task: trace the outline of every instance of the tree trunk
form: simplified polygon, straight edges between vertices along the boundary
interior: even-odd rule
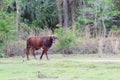
[[[84,0],[82,2],[82,9],[86,9],[84,8],[86,8],[86,4]],[[86,16],[86,12],[87,11],[83,10],[82,16],[83,16],[84,19]],[[88,22],[85,20],[84,23],[84,25]]]
[[[72,0],[72,5],[71,9],[72,15],[72,24],[74,24],[75,20],[75,0]]]
[[[97,29],[98,23],[97,20],[98,22],[98,17],[96,16],[98,16],[97,12],[98,12],[96,8],[94,16],[94,26],[95,30],[94,37],[98,36],[97,35]],[[96,7],[95,4],[94,7]]]
[[[71,10],[72,18],[72,25],[73,29],[72,27],[74,33],[75,29],[75,25],[74,27],[75,19],[75,0],[72,0]]]
[[[102,15],[102,22],[103,28],[102,35],[105,39],[106,35],[106,30],[107,32],[106,27],[104,21],[104,15]]]
[[[63,3],[64,16],[64,27],[67,28],[68,26],[68,0],[64,0]]]
[[[0,11],[2,8],[2,0],[0,0]]]
[[[58,13],[58,18],[60,27],[61,26],[63,26],[62,21],[62,11],[61,0],[56,0],[57,7]]]
[[[21,30],[20,29],[19,18],[19,5],[18,0],[14,1],[16,2],[16,23],[17,31]]]

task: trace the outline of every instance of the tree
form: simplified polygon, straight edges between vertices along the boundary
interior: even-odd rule
[[[56,7],[56,3],[55,0],[22,0],[21,15],[22,20],[20,21],[24,21],[23,22],[28,24],[29,25],[35,25],[36,27],[34,29],[37,31],[37,29],[35,29],[37,26],[37,28],[41,28],[44,29],[48,28],[52,30],[54,32],[55,27],[56,29],[56,25],[58,22]]]
[[[112,15],[110,13],[112,10],[112,0],[106,1],[108,0],[93,0],[95,1],[91,0],[84,0],[80,1],[78,9],[79,11],[78,10],[79,15],[76,17],[78,17],[77,20],[80,25],[81,23],[81,27],[84,28],[84,26],[89,25],[89,28],[93,31],[91,31],[92,33],[95,32],[94,34],[97,34],[98,30],[102,30],[101,32],[103,37],[105,37],[107,34],[107,29],[108,27],[106,22],[110,20],[111,20]],[[93,26],[90,26],[91,25]]]
[[[113,8],[112,17],[113,15],[111,22],[112,25],[120,26],[120,5],[119,7],[120,3],[120,0],[113,0],[114,5]]]
[[[65,28],[68,27],[68,0],[64,0],[63,3],[64,15],[64,26]]]
[[[0,9],[2,9],[2,0],[0,0]]]
[[[17,31],[21,30],[20,29],[20,23],[19,18],[20,12],[20,8],[18,0],[15,1],[16,7],[16,23]]]
[[[57,7],[58,13],[58,18],[60,27],[61,26],[63,26],[62,19],[62,6],[61,5],[62,1],[60,0],[56,0]]]
[[[76,10],[76,2],[78,1],[74,0],[56,0],[57,9],[58,13],[59,24],[66,28],[67,27],[68,27],[74,24],[76,15],[75,16],[76,12],[75,14]]]
[[[71,0],[70,4],[71,2],[71,9],[72,21],[72,26],[75,22],[75,13],[76,15],[75,10],[76,12],[75,8],[76,10],[75,5],[75,0]]]

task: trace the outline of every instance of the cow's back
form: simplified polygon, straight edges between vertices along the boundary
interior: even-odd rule
[[[33,48],[37,50],[41,48],[41,38],[37,36],[28,36],[27,39],[27,47],[29,47]]]

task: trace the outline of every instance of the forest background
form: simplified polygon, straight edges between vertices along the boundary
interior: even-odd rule
[[[118,0],[0,0],[0,57],[4,57],[14,55],[22,55],[24,54],[25,42],[25,38],[29,35],[46,35],[55,34],[59,39],[56,45],[53,45],[52,50],[51,48],[50,53],[54,53],[73,54],[71,53],[78,54],[117,54],[119,53],[120,43],[119,37],[120,33],[120,1]]]

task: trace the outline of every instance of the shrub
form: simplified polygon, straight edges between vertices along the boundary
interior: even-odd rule
[[[6,56],[7,55],[3,52],[2,48],[3,50],[3,45],[5,44],[1,43],[0,44],[0,58],[2,58]]]
[[[11,57],[16,56],[24,56],[25,42],[26,41],[20,40],[16,41],[9,41],[8,45],[7,43],[5,47],[6,48],[4,48],[7,55],[7,56]]]
[[[70,48],[72,44],[74,44],[76,40],[76,36],[75,35],[72,31],[73,30],[71,30],[67,28],[68,29],[62,28],[58,28],[60,29],[56,29],[55,32],[59,40],[58,41],[58,47],[64,49],[65,52],[69,52],[65,50],[69,50],[69,48]]]

